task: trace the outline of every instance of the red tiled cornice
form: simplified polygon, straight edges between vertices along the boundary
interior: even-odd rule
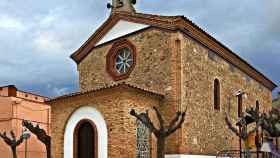
[[[84,45],[79,48],[75,53],[70,56],[76,63],[80,63],[96,46],[96,43],[117,23],[120,19],[132,22],[140,23],[149,25],[153,27],[161,28],[173,31],[180,31],[188,36],[189,36],[205,46],[226,60],[234,65],[254,79],[262,84],[269,89],[272,90],[278,86],[270,80],[264,75],[228,48],[195,24],[187,18],[183,16],[164,16],[148,14],[136,13],[128,13],[120,12],[118,13],[112,14],[104,24],[86,41]]]
[[[164,98],[164,95],[153,91],[148,90],[138,87],[134,85],[128,84],[124,82],[120,83],[119,83],[112,85],[100,88],[91,90],[84,92],[78,92],[65,95],[61,96],[51,99],[47,100],[46,103],[50,103],[55,101],[60,100],[66,99],[77,96],[81,96],[86,94],[102,92],[102,91],[111,89],[119,87],[132,89],[141,91],[150,95],[152,95],[160,98]]]

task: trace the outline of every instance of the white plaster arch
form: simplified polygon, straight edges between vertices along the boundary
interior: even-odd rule
[[[86,119],[92,121],[96,126],[97,131],[98,135],[98,158],[107,158],[108,154],[108,133],[106,123],[101,113],[96,110],[95,108],[87,106],[79,108],[70,116],[70,117],[68,121],[67,122],[64,134],[64,158],[73,158],[74,152],[74,134],[75,128],[81,120],[85,120]]]

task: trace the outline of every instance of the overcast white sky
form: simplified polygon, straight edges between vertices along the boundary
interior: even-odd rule
[[[78,90],[78,78],[75,64],[69,57],[108,17],[110,12],[106,7],[108,1],[100,0],[49,0],[45,1],[41,0],[0,0],[0,52],[1,56],[0,61],[0,85],[4,85],[15,84],[19,89],[33,92],[48,96],[55,96],[60,95]],[[155,0],[138,0],[136,7],[138,12],[166,15],[183,15],[190,19],[216,38],[230,48],[271,79],[276,83],[280,85],[280,0],[264,0],[260,1],[252,0],[175,0],[171,1]]]

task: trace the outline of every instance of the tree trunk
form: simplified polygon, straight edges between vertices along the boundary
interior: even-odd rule
[[[157,138],[157,158],[164,158],[165,152],[165,137],[161,137]]]
[[[47,157],[47,158],[51,158],[51,146],[50,145],[46,145]]]
[[[17,158],[16,148],[12,148],[12,150],[13,158]]]
[[[250,158],[251,156],[249,145],[249,140],[247,139],[244,141],[245,145],[245,158]]]

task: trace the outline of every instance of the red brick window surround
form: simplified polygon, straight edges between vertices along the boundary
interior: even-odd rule
[[[107,71],[112,78],[116,81],[125,79],[129,77],[135,66],[136,62],[136,49],[134,45],[130,42],[127,40],[123,40],[115,42],[109,51],[107,55],[107,62],[106,66]]]
[[[214,84],[214,109],[219,110],[220,110],[220,83],[218,79],[215,79]]]

